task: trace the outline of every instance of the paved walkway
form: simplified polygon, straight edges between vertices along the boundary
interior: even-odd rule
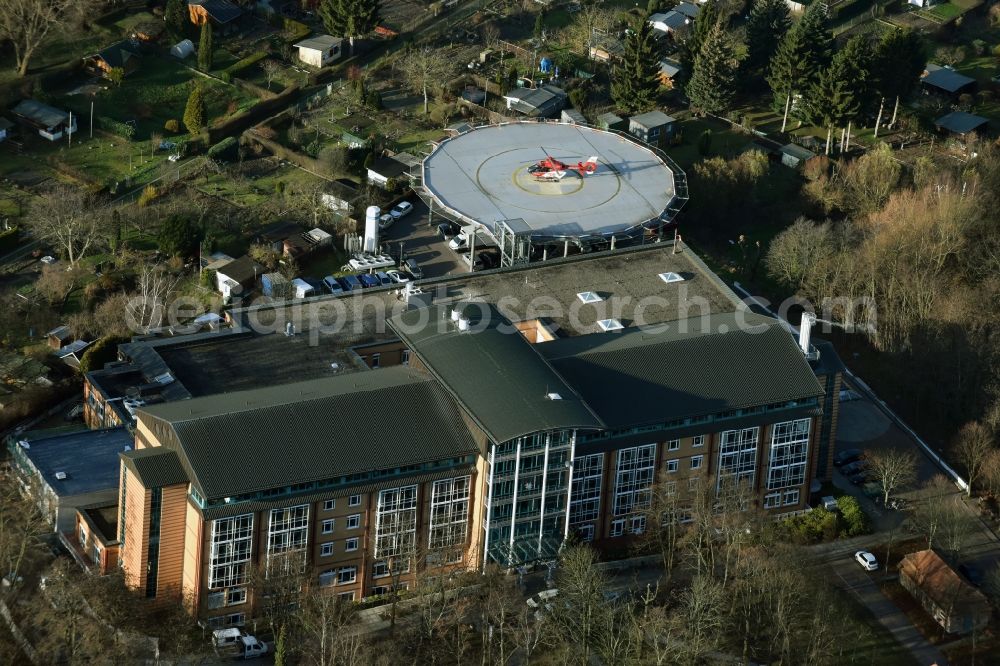
[[[922,666],[946,666],[948,663],[944,655],[935,647],[929,643],[904,613],[881,592],[874,576],[865,571],[851,559],[840,558],[830,564],[836,576],[834,582],[840,587],[852,593],[878,620],[914,658]]]

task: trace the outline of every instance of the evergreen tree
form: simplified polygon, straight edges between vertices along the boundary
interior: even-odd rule
[[[378,0],[320,0],[318,8],[319,14],[327,31],[332,35],[346,37],[349,42],[352,54],[355,39],[374,29],[380,20],[378,5]]]
[[[199,44],[198,57],[199,68],[203,71],[207,72],[211,69],[213,62],[213,39],[211,23],[207,21],[201,25],[201,32]]]
[[[685,89],[693,109],[707,113],[718,114],[728,110],[735,93],[740,60],[734,38],[722,27],[721,23],[716,23],[706,36],[701,49],[695,60],[693,73]]]
[[[759,72],[765,71],[790,27],[791,23],[788,5],[784,0],[756,0],[752,7],[746,28],[747,35],[748,57],[747,64],[752,71]]]
[[[205,122],[205,108],[203,92],[200,86],[195,85],[192,89],[186,104],[183,120],[185,126],[190,134],[196,135],[203,129]]]
[[[827,128],[827,154],[830,154],[834,128],[844,127],[858,115],[868,90],[870,59],[868,44],[864,37],[855,36],[835,56],[829,67],[823,70],[818,79],[812,86],[807,97],[806,108],[810,122]]]
[[[661,45],[648,21],[644,18],[638,29],[628,35],[625,41],[622,61],[615,70],[611,90],[612,97],[618,109],[628,113],[641,113],[652,109],[655,105],[660,85],[660,73]]]
[[[536,39],[541,39],[544,31],[544,24],[545,18],[544,11],[542,11],[537,14],[535,19],[534,26],[533,34]]]
[[[767,80],[772,90],[774,109],[783,114],[782,132],[784,132],[796,98],[809,89],[811,85],[817,81],[822,70],[828,63],[833,38],[825,28],[825,11],[823,3],[813,3],[807,10],[801,21],[790,29],[785,36],[772,60]],[[796,110],[801,106],[796,103]]]
[[[166,5],[164,18],[167,28],[174,37],[181,37],[188,22],[187,11],[185,0],[168,0]]]
[[[884,108],[885,101],[890,100],[894,108],[890,125],[895,123],[900,100],[911,94],[918,84],[920,75],[924,69],[926,61],[925,45],[918,34],[909,30],[893,30],[885,33],[876,47],[871,68],[873,87],[880,97],[878,118],[876,124],[876,137]]]
[[[680,43],[679,56],[685,72],[693,72],[694,63],[708,34],[715,25],[720,22],[721,18],[716,2],[707,2],[702,5],[687,37]]]

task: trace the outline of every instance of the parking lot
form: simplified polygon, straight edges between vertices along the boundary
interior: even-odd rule
[[[388,229],[380,234],[380,241],[394,254],[399,251],[401,242],[403,252],[407,258],[413,258],[418,262],[423,271],[425,279],[467,273],[469,269],[461,256],[448,247],[448,242],[437,235],[436,226],[445,219],[435,216],[432,223],[428,223],[429,210],[421,200],[413,200],[414,211],[396,222]]]

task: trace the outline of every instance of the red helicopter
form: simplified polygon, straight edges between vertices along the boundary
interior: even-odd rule
[[[545,181],[560,180],[571,170],[577,171],[581,177],[595,172],[597,168],[598,156],[592,156],[585,162],[579,162],[575,165],[567,164],[552,157],[543,147],[546,157],[528,168],[528,172],[537,180]]]

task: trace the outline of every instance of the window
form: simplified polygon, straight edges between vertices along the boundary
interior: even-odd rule
[[[370,358],[370,367],[376,369],[380,367],[380,353],[373,353]]]
[[[690,469],[698,469],[702,468],[703,456],[695,456],[691,457],[690,462]]]
[[[306,551],[309,527],[309,505],[305,504],[287,508],[270,510],[267,546],[267,571],[269,575],[275,566],[284,574],[294,569],[304,570],[307,555]]]
[[[355,593],[355,591],[348,592],[340,593],[338,596],[346,602],[351,602],[355,601]]]
[[[328,499],[324,501],[324,508],[323,506],[324,511],[329,511],[334,509],[336,505],[336,499]]]
[[[692,491],[697,491],[700,482],[700,478],[696,476],[688,478],[688,490],[694,492]]]
[[[800,491],[797,489],[793,490],[785,491],[783,495],[783,503],[785,506],[794,505],[799,503],[800,495]]]
[[[349,497],[349,506],[352,507],[360,506],[361,502],[361,495],[353,495]]]
[[[679,459],[672,459],[667,461],[666,466],[666,471],[669,473],[676,473],[679,468]]]
[[[247,588],[237,588],[235,589],[231,589],[227,591],[226,600],[226,605],[235,605],[245,603],[247,599]]]
[[[630,531],[634,534],[642,534],[644,530],[646,520],[645,516],[633,516],[631,519]]]
[[[212,521],[212,527],[209,578],[209,588],[221,588],[242,585],[246,583],[253,536],[253,514],[248,514],[229,518]]]
[[[604,453],[576,457],[573,462],[573,475],[570,496],[570,509],[569,524],[573,526],[597,520],[599,514],[604,461]]]
[[[780,505],[780,493],[772,493],[764,496],[764,508],[768,509],[776,507]]]
[[[433,550],[451,547],[464,543],[467,532],[469,506],[470,476],[435,481],[432,488],[428,547]]]
[[[677,483],[674,481],[669,481],[665,483],[665,491],[667,496],[674,496],[676,493],[676,489]]]
[[[322,534],[330,534],[334,531],[334,527],[335,523],[334,519],[328,519],[322,521]]]
[[[357,567],[355,566],[341,568],[339,571],[337,580],[338,584],[350,584],[356,582],[357,578]]]
[[[322,543],[321,546],[320,555],[323,557],[331,556],[333,553],[333,542]]]
[[[705,440],[705,435],[697,435],[692,438],[692,447],[696,448],[704,446]]]
[[[653,480],[655,460],[656,444],[647,445],[618,450],[613,515],[618,516],[626,515],[636,509],[648,507],[650,496],[649,488]]]
[[[675,451],[679,450],[680,446],[680,440],[678,439],[668,440],[668,451]]]
[[[372,571],[373,578],[378,578],[388,576],[390,573],[388,563],[385,561],[378,561],[373,566],[373,573]]]
[[[417,499],[417,485],[384,490],[379,493],[376,515],[374,554],[376,558],[401,555],[409,555],[414,543],[416,527]]]
[[[319,578],[319,583],[321,587],[327,587],[333,585],[336,579],[337,569],[329,569],[320,573]]]
[[[350,538],[345,541],[345,551],[348,552],[357,551],[359,546],[359,538]]]
[[[730,480],[738,484],[753,485],[755,480],[757,459],[757,446],[759,435],[759,427],[752,427],[739,430],[732,430],[721,433],[719,451],[718,481],[720,485],[725,480]]]
[[[401,364],[405,366],[409,366],[410,356],[410,350],[404,349],[401,353]]]
[[[611,525],[611,529],[610,536],[615,537],[621,536],[624,532],[624,519],[618,519],[612,521]]]
[[[808,452],[811,419],[801,419],[772,425],[772,432],[767,479],[767,490],[775,490],[805,484],[805,473],[808,460]]]
[[[243,626],[245,623],[245,613],[234,613],[225,615],[212,617],[208,618],[208,625],[212,628],[220,628],[232,626]]]
[[[347,517],[346,522],[346,529],[350,530],[360,528],[360,521],[361,517],[360,514],[354,514]]]
[[[589,542],[593,540],[594,536],[594,529],[595,529],[593,524],[585,524],[587,525],[582,525],[576,528],[578,534],[581,541],[585,542]]]

